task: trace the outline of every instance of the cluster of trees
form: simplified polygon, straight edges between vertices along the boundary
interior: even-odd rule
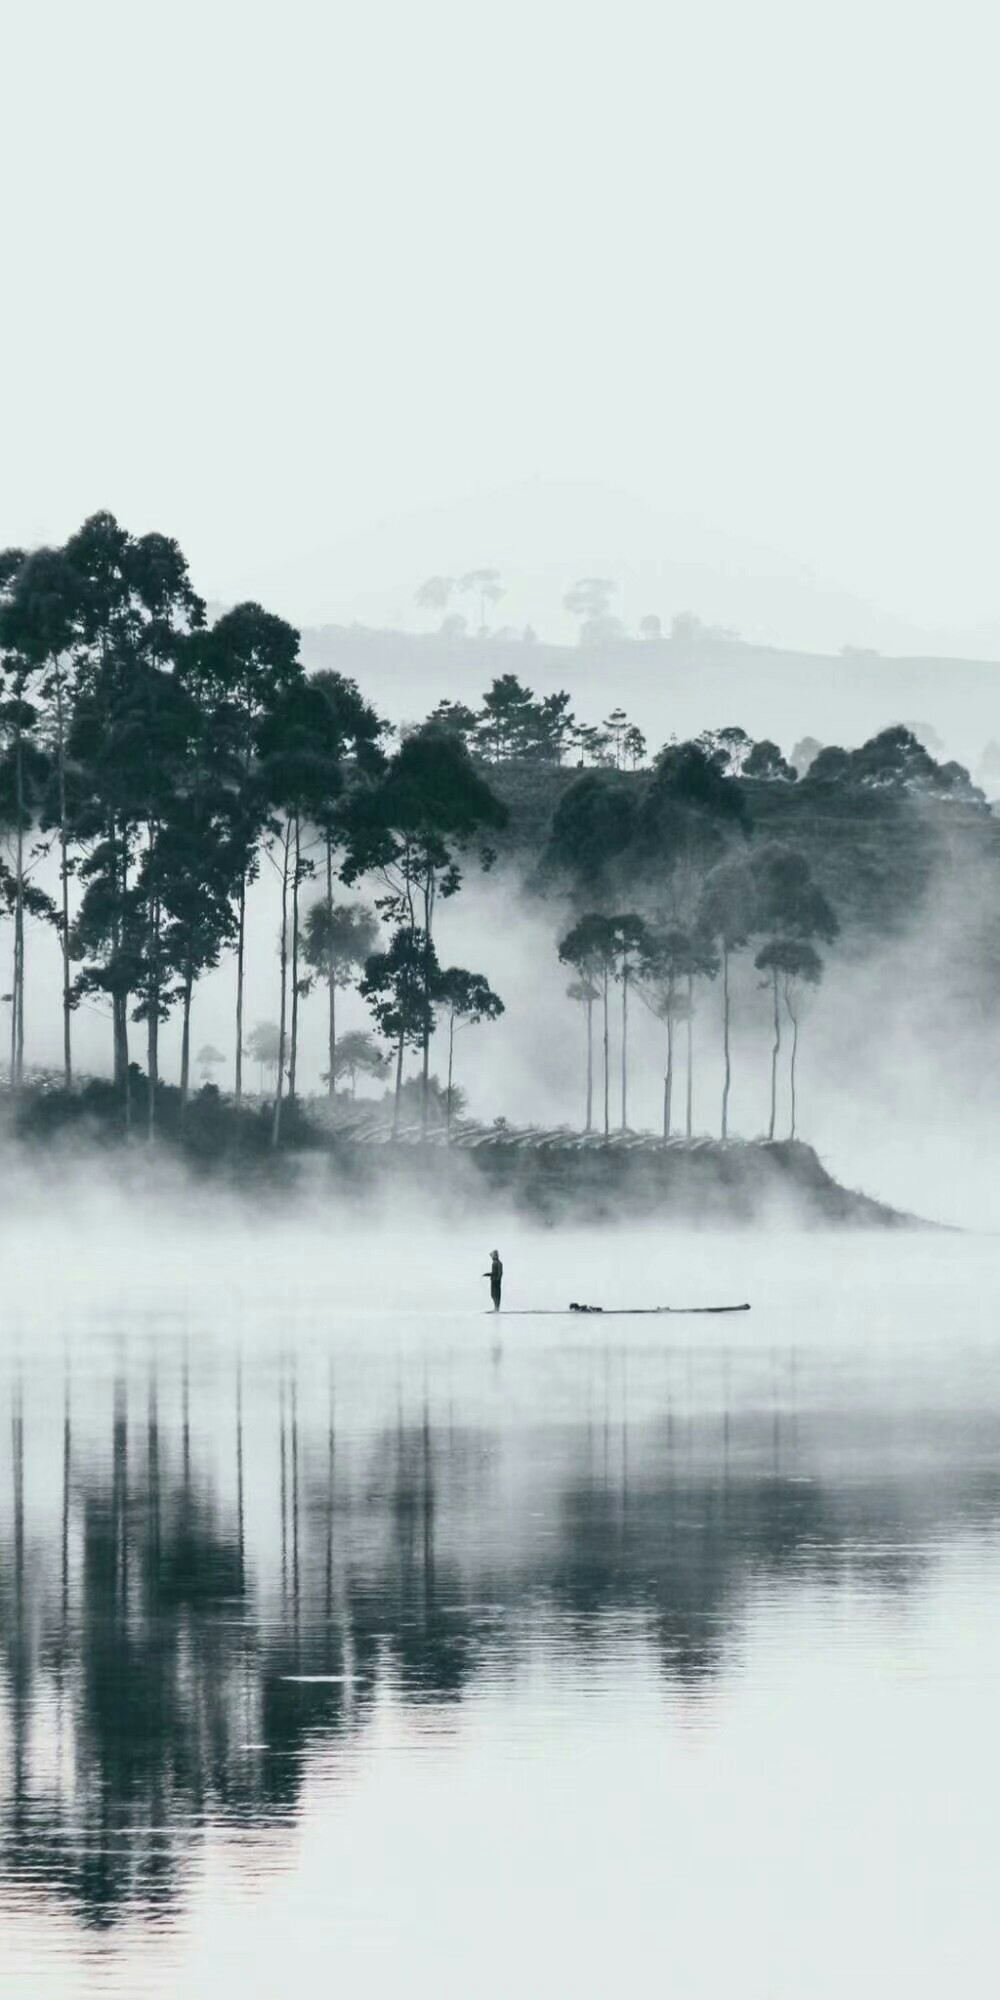
[[[629,635],[625,623],[613,608],[618,595],[618,586],[612,579],[590,576],[578,580],[564,596],[562,605],[579,621],[578,639],[581,646],[598,647],[626,639]],[[675,615],[671,622],[669,635],[672,642],[691,648],[718,640],[734,641],[738,636],[731,628],[705,624],[693,613],[684,611]],[[663,621],[657,613],[646,613],[638,621],[638,634],[643,643],[654,644],[664,641]]]
[[[800,782],[811,791],[824,787],[845,791],[862,790],[940,798],[976,806],[985,805],[985,794],[972,781],[968,770],[955,760],[939,762],[908,725],[898,724],[887,727],[853,750],[823,745],[815,738],[806,736],[795,745],[790,760],[785,758],[778,745],[769,739],[754,740],[740,727],[729,727],[701,733],[696,743],[725,775],[742,779],[793,784]]]
[[[613,985],[620,989],[620,1129],[628,1129],[629,1001],[633,993],[664,1026],[663,1137],[673,1132],[677,1029],[684,1028],[686,1046],[684,1131],[689,1138],[693,1128],[693,1025],[698,993],[718,977],[722,990],[722,1073],[720,1135],[728,1138],[732,1073],[730,976],[733,959],[747,951],[770,994],[773,1021],[768,1137],[775,1139],[783,1018],[790,1024],[790,1137],[796,1134],[796,1086],[802,990],[819,983],[824,965],[817,945],[835,940],[839,921],[802,855],[773,841],[754,848],[745,796],[719,746],[704,741],[665,748],[640,799],[589,774],[565,793],[553,821],[548,864],[570,878],[578,902],[589,902],[558,944],[559,959],[576,973],[567,994],[584,1012],[586,1027],[586,1130],[594,1125],[594,1014],[600,1010],[604,1132],[611,1126],[610,996]]]
[[[440,701],[430,720],[458,736],[471,752],[490,764],[518,761],[533,764],[561,764],[566,757],[574,754],[580,763],[619,769],[639,767],[646,755],[646,738],[620,707],[614,708],[602,724],[581,724],[570,710],[570,696],[564,690],[539,698],[511,672],[495,678],[476,711],[462,702]]]
[[[277,1048],[272,1130],[278,1143],[284,1092],[295,1098],[300,1004],[316,982],[326,986],[329,1011],[329,1088],[337,1080],[336,995],[360,969],[378,1026],[401,1052],[416,1043],[422,1051],[425,1116],[428,1099],[428,1045],[441,1009],[455,1020],[492,1018],[501,1006],[465,968],[439,968],[432,939],[435,903],[459,890],[461,849],[507,817],[457,735],[432,725],[412,733],[393,755],[386,750],[387,728],[351,680],[332,672],[306,677],[294,628],[253,602],[237,605],[210,627],[178,544],[156,533],[135,538],[107,513],[94,516],[60,549],[0,552],[0,826],[9,856],[0,863],[0,906],[13,920],[10,1080],[16,1094],[24,1076],[26,920],[52,923],[61,943],[64,1080],[73,1082],[72,1019],[84,995],[98,995],[111,1012],[114,1075],[129,1126],[132,1114],[131,1025],[142,1023],[146,1045],[145,1107],[149,1134],[155,1131],[160,1027],[178,1007],[182,1018],[180,1090],[189,1094],[191,1001],[198,979],[231,951],[235,964],[235,1097],[242,1098],[248,890],[265,863],[276,871],[280,888]],[[334,880],[356,883],[363,874],[382,879],[378,915],[393,926],[387,949],[379,951],[376,913],[334,901]],[[54,901],[33,880],[40,854],[55,845],[60,895]],[[322,900],[303,912],[302,887],[320,871]]]
[[[534,644],[538,636],[530,624],[520,628],[507,624],[491,629],[487,623],[488,614],[507,594],[500,572],[495,566],[482,566],[457,575],[435,573],[424,580],[413,595],[417,607],[438,617],[440,637],[457,641],[470,635],[470,612],[475,614],[471,626],[477,637]],[[582,647],[598,647],[629,638],[629,629],[615,608],[620,586],[610,577],[589,576],[577,579],[562,597],[562,606],[578,623],[578,641]],[[706,623],[690,611],[681,611],[670,620],[670,641],[693,649],[718,640],[735,641],[739,635],[731,628]],[[661,643],[665,636],[661,615],[649,612],[638,619],[638,637],[645,643]]]
[[[663,1128],[673,1130],[679,1033],[687,1050],[684,1130],[692,1132],[693,1020],[699,997],[713,981],[721,988],[722,1055],[721,1136],[728,1136],[731,1080],[730,979],[734,959],[750,960],[768,995],[772,1024],[769,1133],[776,1133],[779,1065],[787,1042],[793,1133],[802,992],[822,979],[821,947],[835,940],[839,922],[801,853],[751,836],[750,801],[768,787],[879,789],[983,804],[962,766],[937,762],[904,725],[883,732],[855,751],[803,743],[802,778],[777,745],[732,727],[666,746],[648,770],[642,734],[619,707],[600,726],[578,725],[565,692],[538,698],[511,673],[494,680],[477,711],[446,701],[398,742],[350,677],[303,671],[295,629],[254,602],[236,605],[210,626],[178,543],[158,534],[133,536],[109,514],[95,515],[59,549],[0,551],[0,914],[11,922],[10,1079],[16,1093],[24,1081],[26,958],[31,923],[52,925],[61,945],[63,1078],[73,1082],[73,1013],[88,998],[110,1014],[113,1070],[128,1126],[140,1099],[150,1135],[156,1130],[162,1024],[180,1015],[180,1102],[189,1096],[192,1002],[200,978],[232,957],[235,1101],[242,1099],[244,1055],[273,1075],[272,1138],[279,1141],[283,1103],[297,1096],[300,1010],[314,991],[326,996],[328,1090],[393,1071],[396,1122],[407,1099],[406,1053],[418,1056],[416,1091],[425,1125],[437,1097],[447,1121],[455,1110],[454,1038],[464,1024],[497,1020],[503,1004],[482,973],[438,959],[439,905],[458,894],[470,855],[487,869],[508,812],[490,784],[497,765],[557,765],[574,749],[582,767],[557,797],[537,884],[572,898],[573,921],[557,946],[587,1028],[586,1125],[594,1125],[594,1010],[602,1022],[604,1130],[611,1129],[610,989],[620,989],[620,1120],[628,1126],[629,1009],[634,998],[664,1025]],[[275,1020],[245,1033],[249,890],[265,868],[273,872],[279,900]],[[355,986],[369,1009],[375,1034],[338,1032],[339,995]],[[443,1092],[430,1074],[430,1045],[439,1028],[447,1032],[448,1082]],[[582,579],[574,602],[599,616],[600,580]],[[220,1070],[222,1054],[207,1044],[194,1060],[205,1078]],[[130,1057],[137,1025],[145,1041],[145,1079]],[[488,595],[487,572],[457,580]]]
[[[349,1030],[336,1036],[331,1070],[322,1078],[327,1082],[332,1078],[334,1088],[345,1080],[352,1099],[356,1097],[358,1077],[362,1075],[383,1079],[390,1067],[390,1058],[371,1033],[363,1030]],[[273,1089],[276,1082],[281,1052],[280,1031],[277,1023],[269,1020],[255,1025],[248,1037],[245,1053],[258,1066],[260,1091],[263,1095],[265,1073]],[[225,1059],[213,1049],[209,1054],[203,1050],[198,1059],[207,1078],[211,1077],[211,1068]]]
[[[533,644],[538,636],[530,624],[519,629],[507,623],[491,630],[487,623],[488,614],[507,594],[500,572],[495,566],[482,566],[457,575],[436,573],[426,578],[413,595],[416,607],[439,617],[439,635],[454,641],[470,635],[470,614],[456,607],[466,604],[479,620],[472,627],[478,637]],[[578,623],[578,640],[582,647],[598,647],[629,638],[629,629],[615,608],[620,587],[612,578],[589,576],[577,579],[562,597],[562,606]],[[735,642],[739,636],[732,628],[706,623],[691,611],[682,611],[671,619],[669,636],[672,642],[693,648],[720,640]],[[661,615],[647,612],[638,620],[638,636],[645,643],[660,643],[665,636]]]
[[[456,1020],[497,1019],[503,1005],[483,977],[460,967],[441,968],[435,944],[435,920],[439,902],[452,898],[461,887],[463,853],[476,850],[481,867],[488,870],[495,856],[488,838],[506,824],[507,812],[473,762],[462,739],[434,719],[407,736],[373,787],[355,790],[344,815],[345,852],[341,873],[350,885],[363,877],[374,878],[383,885],[375,907],[392,928],[387,948],[368,955],[360,988],[380,1033],[395,1049],[395,1124],[400,1112],[405,1051],[410,1047],[421,1054],[422,1120],[426,1124],[430,1102],[429,1045],[442,1011],[449,1020],[449,1083]]]
[[[807,769],[806,780],[811,787],[830,786],[900,790],[919,795],[945,798],[976,805],[985,805],[985,793],[972,783],[968,770],[955,760],[937,761],[909,727],[899,724],[883,730],[856,749],[848,751],[834,745],[818,748]]]
[[[822,947],[836,941],[839,918],[802,853],[786,843],[753,837],[751,806],[763,787],[794,787],[820,809],[828,796],[881,795],[894,811],[930,798],[986,812],[985,798],[962,765],[935,759],[910,727],[900,724],[884,729],[853,751],[805,739],[788,762],[777,744],[734,727],[705,732],[691,744],[670,743],[634,782],[606,771],[585,771],[566,788],[556,808],[540,870],[541,881],[568,886],[578,916],[558,946],[561,958],[575,973],[568,995],[585,1010],[587,1050],[586,1124],[594,1124],[594,1012],[599,1009],[602,1031],[605,1131],[610,1127],[609,993],[620,988],[621,1124],[627,1126],[629,999],[634,994],[664,1026],[663,1131],[669,1137],[674,1116],[678,1034],[687,1053],[683,1131],[692,1132],[693,1024],[699,1000],[714,981],[721,989],[721,1137],[728,1137],[732,1073],[730,981],[734,963],[747,958],[767,996],[771,1025],[767,1133],[776,1136],[779,1074],[786,1043],[791,1136],[797,1129],[797,1070],[803,994],[823,979]]]

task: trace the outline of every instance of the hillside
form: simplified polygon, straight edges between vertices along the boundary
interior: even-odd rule
[[[971,885],[982,876],[1000,881],[1000,820],[982,806],[873,789],[741,780],[750,814],[754,841],[780,840],[802,851],[838,914],[844,932],[856,934],[856,947],[863,950],[865,937],[883,939],[906,932],[933,889],[962,895],[967,910],[969,951],[996,957],[997,947],[980,923]],[[510,824],[498,843],[501,852],[532,881],[558,799],[579,775],[578,770],[509,763],[489,767],[490,782],[509,808]],[[646,781],[644,773],[620,773],[619,784],[639,790]]]
[[[703,629],[696,636],[645,641],[625,638],[600,646],[557,646],[515,637],[442,636],[333,625],[302,631],[302,653],[308,668],[330,667],[357,678],[367,695],[396,723],[421,719],[442,697],[475,704],[494,677],[513,672],[541,695],[566,688],[580,717],[599,721],[616,702],[625,708],[656,748],[665,739],[737,723],[755,737],[772,737],[787,751],[805,734],[827,743],[856,744],[896,721],[937,734],[946,755],[957,757],[977,774],[987,745],[1000,734],[1000,665],[970,659],[884,656],[873,653],[816,654],[754,645]]]

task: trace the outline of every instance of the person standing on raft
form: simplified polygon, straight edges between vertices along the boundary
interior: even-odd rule
[[[490,1279],[490,1285],[491,1297],[494,1311],[500,1311],[503,1273],[503,1266],[498,1252],[495,1248],[491,1253],[491,1266],[489,1271],[482,1275]]]

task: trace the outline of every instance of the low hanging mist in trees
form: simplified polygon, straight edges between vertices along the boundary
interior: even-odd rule
[[[838,935],[838,920],[802,855],[771,841],[756,847],[747,806],[732,759],[742,732],[728,731],[718,740],[664,748],[641,795],[584,775],[564,796],[554,816],[544,866],[567,884],[577,902],[597,894],[604,908],[585,910],[558,942],[558,957],[579,975],[568,993],[586,1014],[586,1130],[591,1130],[593,1093],[593,1009],[601,1007],[603,1130],[611,1131],[610,987],[621,989],[619,1123],[628,1130],[628,997],[633,989],[664,1029],[662,1135],[672,1137],[677,1064],[676,1030],[684,1030],[684,1136],[693,1137],[694,1023],[700,992],[721,978],[723,1075],[718,1135],[728,1138],[732,1070],[730,972],[734,956],[756,943],[755,967],[766,976],[772,998],[775,1033],[771,1055],[768,1139],[775,1139],[782,1003],[792,1027],[790,1066],[791,1130],[795,1137],[797,1063],[803,987],[819,985],[823,970],[817,942],[831,943]],[[787,777],[775,758],[757,759],[777,781]],[[630,910],[613,907],[626,892],[635,902]]]
[[[74,1014],[85,1001],[107,1011],[111,1086],[123,1126],[156,1135],[164,1094],[175,1090],[182,1121],[191,1095],[191,1033],[200,981],[220,969],[231,982],[231,1047],[202,1043],[193,1059],[202,1088],[242,1105],[245,1061],[255,1066],[272,1145],[299,1119],[302,1008],[323,1009],[328,1112],[385,1089],[396,1130],[409,1119],[450,1132],[463,1097],[455,1074],[464,1032],[499,1020],[505,1001],[483,971],[439,958],[438,914],[502,857],[549,926],[552,968],[580,1025],[579,1123],[586,1133],[629,1133],[637,1062],[648,1062],[635,1010],[656,1023],[663,1138],[694,1137],[696,1063],[718,1094],[714,1128],[732,1137],[733,1007],[760,1025],[760,1128],[776,1139],[785,1094],[792,1137],[799,1127],[801,1046],[852,884],[823,885],[825,853],[799,844],[802,830],[822,820],[894,813],[915,860],[926,831],[918,806],[981,815],[989,810],[960,765],[937,762],[902,724],[852,751],[813,743],[795,760],[734,726],[663,747],[650,763],[641,728],[609,694],[603,720],[578,720],[566,690],[538,695],[511,672],[498,676],[476,701],[441,700],[425,722],[396,733],[349,676],[304,672],[295,628],[254,602],[234,606],[210,624],[178,544],[162,534],[132,535],[109,514],[94,515],[62,548],[0,553],[0,919],[9,939],[8,1078],[16,1102],[31,1074],[25,966],[38,925],[55,933],[61,957],[61,1086],[75,1091]],[[611,615],[607,584],[591,577],[575,588],[582,631]],[[250,922],[250,891],[266,872],[277,894],[277,935]],[[486,569],[437,583],[485,609],[499,583]],[[246,1024],[247,967],[267,971],[269,1019]],[[177,1085],[161,1079],[161,1030],[176,1015],[181,1033]],[[339,999],[366,1006],[371,1028],[340,1027]],[[445,1084],[430,1069],[434,1048],[444,1047]]]
[[[351,884],[364,874],[380,877],[384,892],[375,900],[381,915],[394,927],[388,950],[369,958],[361,991],[371,1004],[381,1032],[396,1044],[395,1122],[398,1126],[404,1054],[408,1046],[420,1049],[422,1072],[422,1126],[426,1130],[430,1106],[429,1059],[437,1006],[448,997],[433,941],[437,901],[455,896],[462,886],[461,854],[475,843],[481,867],[488,868],[494,858],[486,836],[506,825],[507,812],[477,769],[459,736],[432,722],[406,738],[375,786],[354,796],[346,818],[347,855],[343,878]],[[452,996],[459,992],[458,979],[465,969],[451,968]],[[452,1040],[457,1000],[451,1006]]]
[[[19,1093],[24,1076],[26,917],[56,925],[63,953],[64,1085],[72,1087],[72,1012],[88,992],[106,999],[111,1012],[114,1077],[129,1129],[135,1079],[129,1024],[145,1026],[146,1070],[141,1081],[148,1135],[156,1130],[160,1027],[176,1007],[182,1013],[181,1101],[189,1095],[191,1006],[197,979],[231,949],[235,962],[235,1101],[242,1099],[245,1050],[274,1071],[273,1141],[279,1140],[283,1095],[296,1098],[299,1007],[318,978],[326,985],[329,1013],[329,1088],[337,1085],[336,991],[378,953],[375,913],[334,901],[334,881],[374,872],[385,885],[379,912],[415,941],[419,900],[423,935],[418,1013],[426,1117],[435,997],[432,933],[436,898],[455,894],[462,880],[457,855],[474,832],[504,823],[505,815],[455,734],[432,726],[385,754],[387,728],[351,681],[333,673],[305,676],[294,628],[256,604],[236,605],[209,628],[178,544],[158,535],[131,537],[110,515],[97,515],[59,551],[7,551],[0,561],[0,637],[4,666],[0,814],[14,851],[0,882],[14,925],[10,1084]],[[244,1029],[247,891],[263,864],[275,869],[280,883],[276,1051],[268,1057]],[[58,835],[61,901],[58,907],[30,880],[30,842],[51,829]],[[302,896],[319,863],[325,895],[303,916]],[[403,1044],[416,1032],[407,1016]]]

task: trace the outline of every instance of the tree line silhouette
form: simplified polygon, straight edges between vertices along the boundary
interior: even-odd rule
[[[181,1014],[180,1102],[189,1095],[191,1006],[196,981],[231,951],[235,961],[235,1101],[243,1097],[247,890],[267,860],[280,882],[278,1011],[272,1139],[279,1141],[283,1097],[296,1098],[300,1003],[317,979],[328,988],[330,1094],[337,1078],[336,994],[360,967],[377,1026],[397,1050],[397,1095],[406,1047],[422,1051],[424,1116],[428,1105],[428,1051],[439,1005],[455,1018],[488,1018],[501,1008],[482,976],[438,965],[433,934],[435,906],[461,886],[460,849],[478,835],[487,866],[486,833],[507,818],[456,732],[429,725],[387,750],[388,728],[351,680],[335,673],[305,674],[294,628],[254,603],[239,604],[210,626],[177,543],[156,533],[134,538],[106,513],[89,519],[63,548],[0,554],[0,732],[0,822],[12,852],[0,875],[0,896],[14,926],[9,1079],[16,1096],[24,1081],[26,917],[52,922],[62,943],[63,1083],[73,1084],[72,1016],[84,995],[100,994],[111,1007],[114,1079],[130,1126],[135,1079],[130,1061],[129,1024],[144,1024],[146,1045],[145,1107],[149,1136],[156,1131],[160,1027],[176,1008]],[[377,923],[371,910],[334,901],[334,880],[356,883],[364,874],[381,882],[377,913],[393,927],[387,948],[376,951]],[[31,880],[41,841],[58,852],[59,902]],[[304,914],[301,890],[320,869],[325,895]],[[81,890],[71,913],[70,880]]]
[[[564,690],[539,698],[509,671],[495,678],[476,711],[460,701],[441,700],[429,719],[457,735],[470,751],[493,765],[515,762],[543,765],[560,765],[567,755],[575,755],[581,764],[635,770],[645,758],[647,746],[643,733],[619,706],[613,709],[602,724],[580,723],[570,708],[570,695]]]
[[[494,680],[477,709],[448,700],[398,738],[350,677],[329,670],[306,675],[295,628],[254,602],[239,603],[210,624],[177,542],[157,533],[134,537],[106,512],[89,519],[62,547],[0,552],[0,907],[12,925],[9,1086],[16,1099],[25,1081],[25,965],[29,923],[51,924],[61,949],[63,1085],[73,1086],[73,1012],[90,995],[110,1010],[114,1090],[128,1130],[141,1110],[150,1139],[157,1129],[161,1026],[180,1014],[180,1117],[190,1098],[192,1003],[199,979],[233,958],[234,1103],[243,1101],[245,1057],[273,1075],[269,1138],[279,1144],[284,1106],[299,1096],[300,1005],[316,990],[327,997],[327,1088],[392,1071],[394,1129],[414,1085],[403,1076],[407,1053],[417,1055],[419,1120],[449,1123],[461,1099],[453,1078],[456,1029],[498,1019],[504,1004],[482,972],[438,960],[438,908],[458,893],[470,862],[488,871],[512,814],[503,795],[512,778],[564,767],[536,857],[534,889],[571,913],[556,944],[586,1023],[586,1131],[594,1129],[594,1013],[600,1016],[603,1132],[611,1130],[611,988],[620,992],[620,1125],[628,1130],[630,1004],[640,1002],[663,1027],[663,1136],[674,1131],[679,1036],[686,1052],[683,1132],[693,1135],[693,1021],[701,994],[716,980],[721,990],[722,1080],[719,1132],[729,1137],[732,1070],[730,978],[734,962],[748,957],[767,991],[772,1029],[768,1137],[775,1138],[780,1067],[786,1042],[793,1137],[803,993],[822,979],[821,947],[836,941],[840,919],[801,851],[755,837],[748,800],[753,787],[808,786],[815,797],[867,786],[983,804],[961,765],[937,763],[906,728],[889,729],[856,751],[815,745],[802,781],[776,744],[732,727],[664,747],[649,766],[640,729],[616,706],[601,725],[578,724],[565,691],[538,697],[509,672]],[[247,893],[266,865],[280,893],[275,1020],[246,1029]],[[338,1035],[338,995],[356,985],[376,1033]],[[430,1075],[430,1044],[439,1025],[447,1027],[448,1087]],[[38,860],[54,853],[58,894],[40,886]],[[204,1078],[224,1060],[209,1044],[195,1058]],[[131,1058],[135,1026],[145,1036],[145,1075]]]

